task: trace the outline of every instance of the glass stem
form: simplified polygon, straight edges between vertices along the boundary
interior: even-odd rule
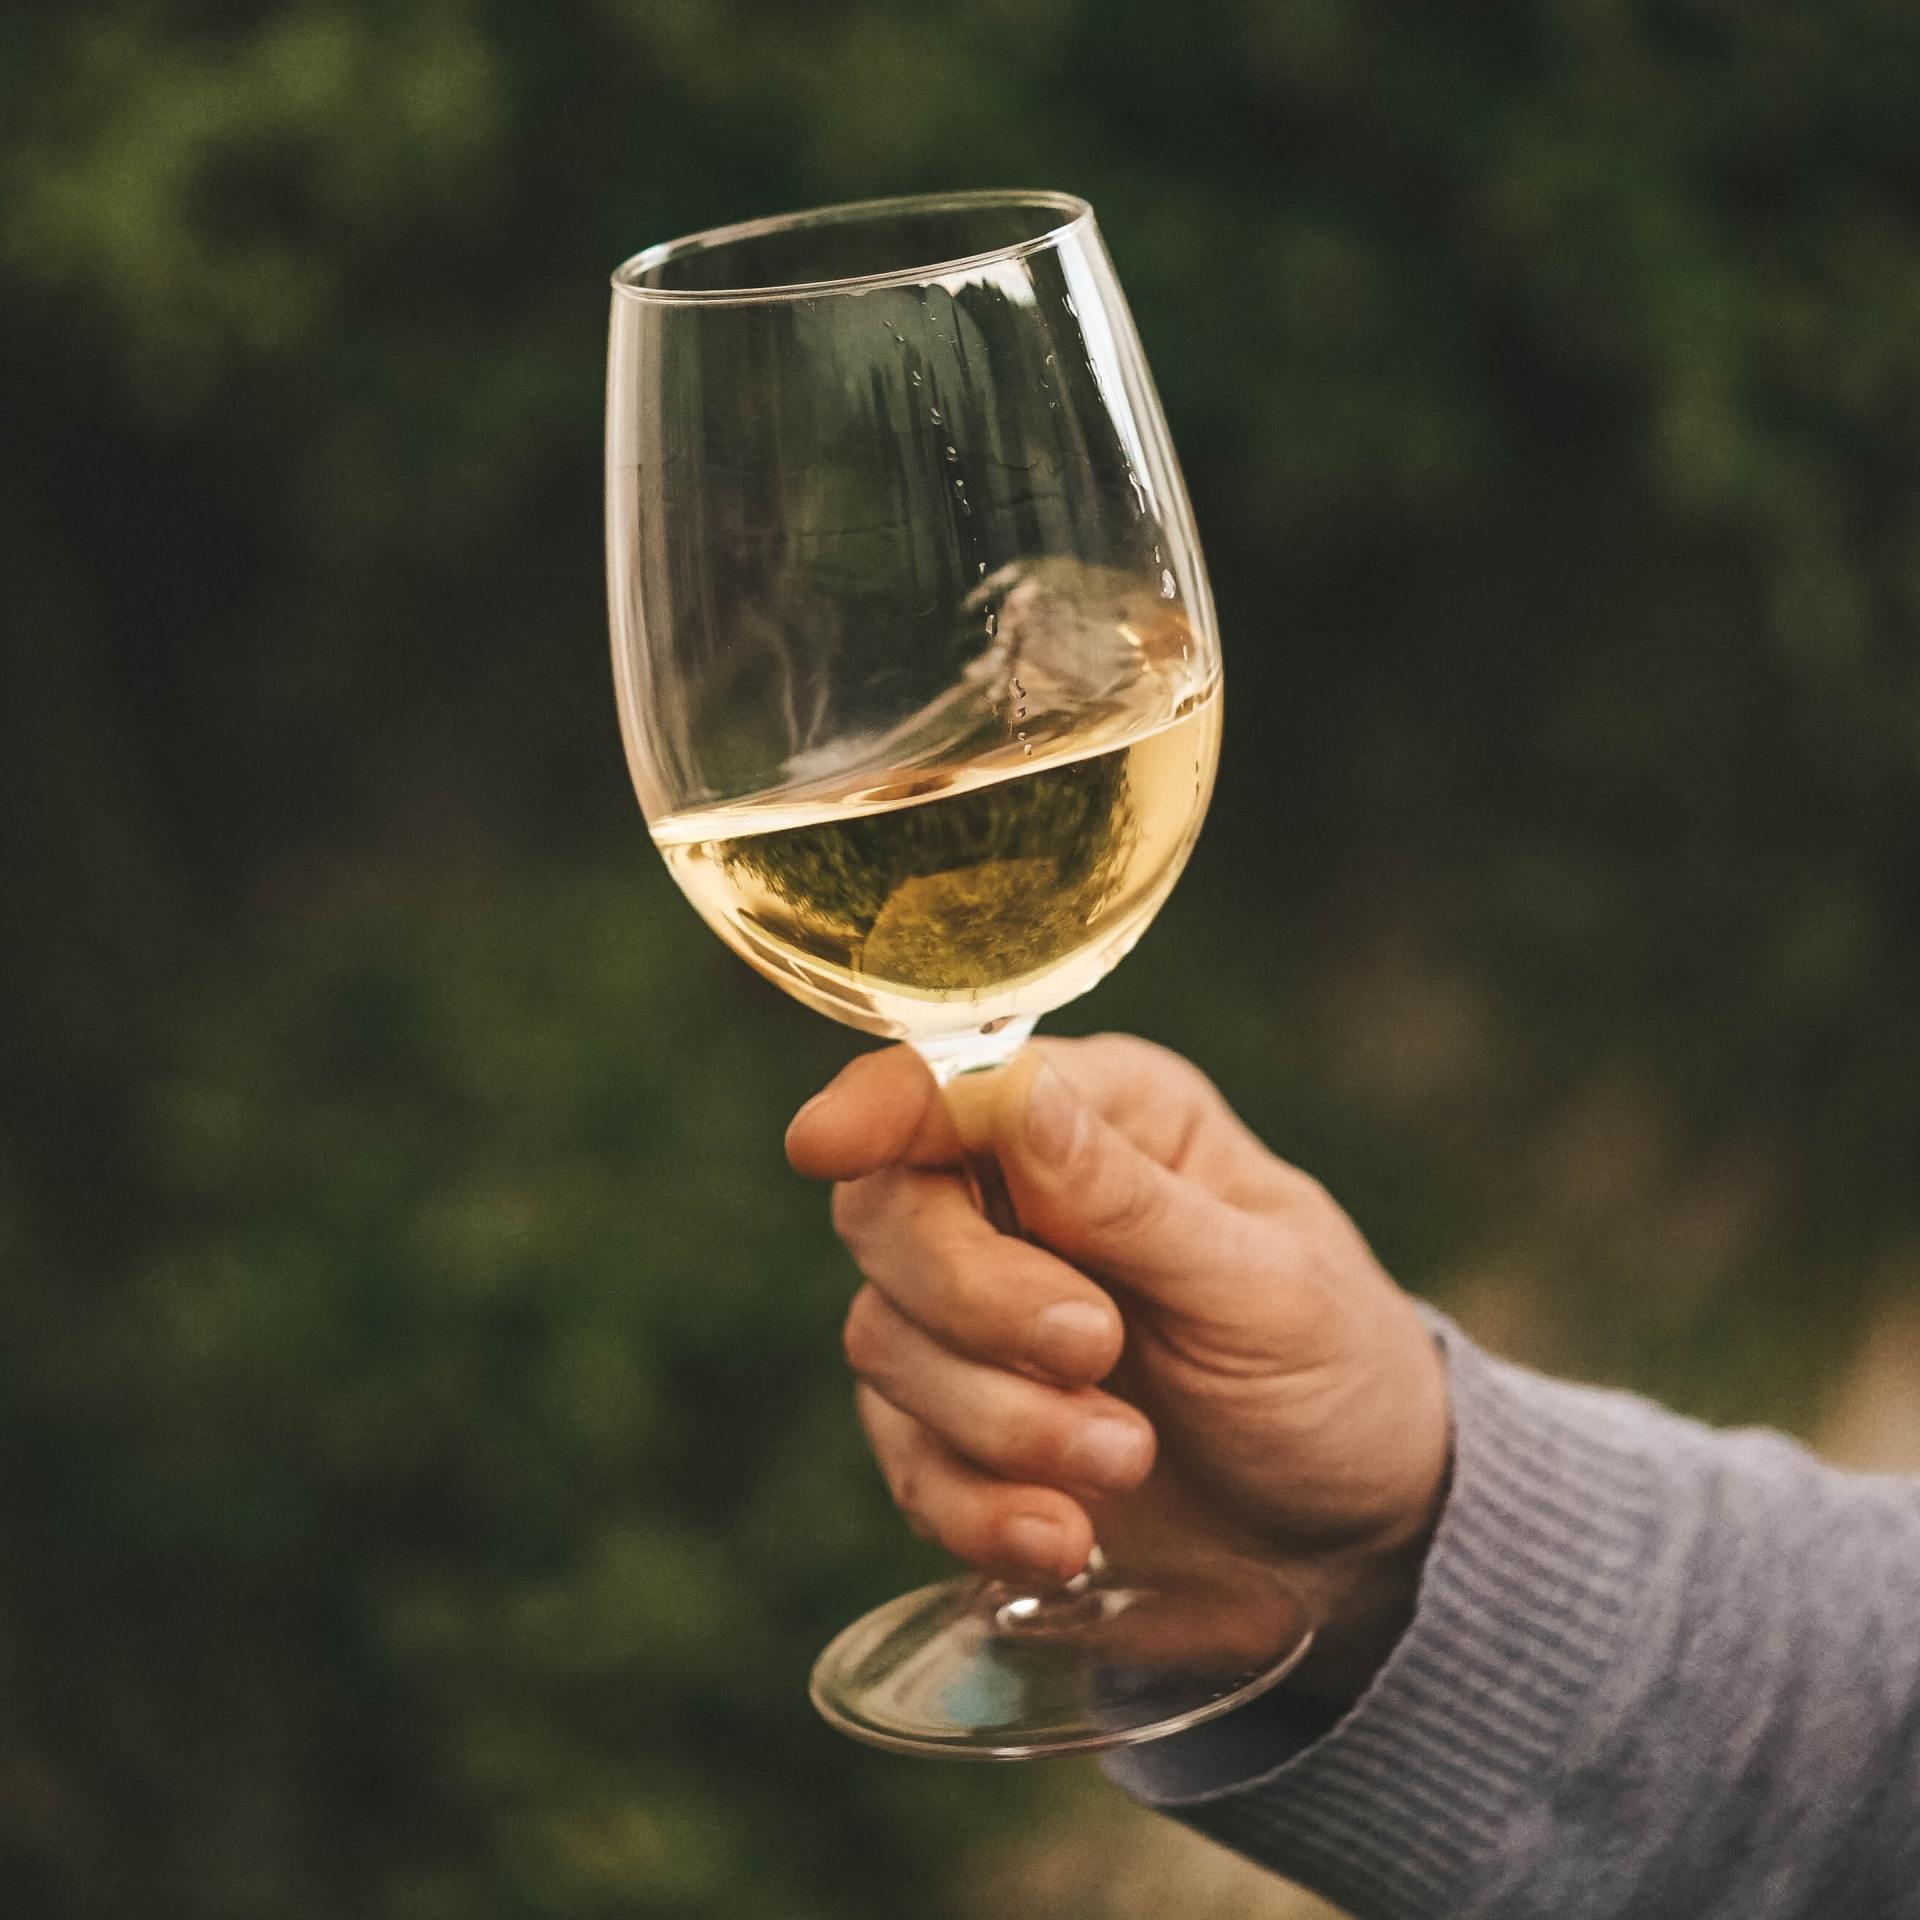
[[[1000,1076],[1031,1034],[1033,1019],[998,1022],[992,1030],[977,1030],[949,1040],[930,1041],[917,1045],[943,1093],[961,1139],[962,1157],[982,1214],[996,1231],[1010,1237],[1025,1237],[991,1141],[991,1109]]]
[[[983,1215],[996,1232],[1009,1237],[1024,1237],[1016,1209],[1006,1185],[997,1157],[990,1148],[976,1150],[969,1148],[964,1150],[964,1161],[974,1189],[977,1202]]]
[[[992,1144],[992,1110],[1000,1079],[1031,1033],[1033,1020],[1011,1022],[992,1032],[975,1032],[951,1043],[922,1047],[960,1135],[962,1156],[980,1211],[995,1231],[1013,1238],[1027,1238]],[[1086,1568],[1063,1586],[1050,1588],[983,1579],[977,1604],[993,1638],[1048,1637],[1079,1623],[1090,1606],[1098,1615],[1110,1598],[1088,1590],[1105,1570],[1105,1559],[1096,1543]]]

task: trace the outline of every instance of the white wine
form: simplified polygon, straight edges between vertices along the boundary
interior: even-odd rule
[[[742,957],[806,1004],[865,1031],[921,1042],[941,1041],[1039,1015],[1088,990],[1131,948],[1176,880],[1200,827],[1214,780],[1220,733],[1219,675],[1162,581],[1045,558],[984,578],[964,610],[981,642],[947,689],[882,730],[844,733],[796,757],[770,792],[654,819],[651,832],[676,880],[708,922]]]
[[[1129,950],[1170,891],[1194,842],[1211,790],[1218,753],[1220,706],[1216,681],[1117,743],[1079,748],[1071,732],[1021,764],[921,772],[893,784],[866,774],[853,792],[772,806],[763,801],[657,822],[653,834],[675,878],[708,922],[741,956],[806,1004],[865,1031],[918,1041],[943,1037],[1050,1010],[1089,989]],[[1099,732],[1111,741],[1112,715]]]

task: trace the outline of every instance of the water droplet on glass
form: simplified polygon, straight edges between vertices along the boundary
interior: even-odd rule
[[[990,609],[985,616],[985,629],[988,636],[993,636],[997,629],[997,615]]]
[[[1056,357],[1053,352],[1049,352],[1045,357],[1045,365],[1054,365]]]
[[[970,503],[963,497],[959,501],[960,512],[964,515],[970,517],[972,511]]]
[[[1031,744],[1027,742],[1023,739],[1022,743],[1023,755],[1027,756],[1031,756],[1033,750]]]
[[[1173,576],[1169,570],[1163,568],[1160,578],[1160,589],[1162,598],[1170,600],[1174,598],[1176,593],[1176,585]]]
[[[943,416],[938,408],[929,408],[929,417],[932,422],[937,425],[943,424]]]
[[[949,463],[957,463],[958,459],[957,449],[949,443],[945,450],[945,457]]]
[[[1063,306],[1067,312],[1077,318],[1077,308],[1071,296],[1063,296]]]
[[[922,385],[922,381],[921,376],[918,371],[910,371],[910,381],[913,386],[918,387]]]
[[[983,560],[977,563],[979,576],[984,576],[987,570],[987,563]]]

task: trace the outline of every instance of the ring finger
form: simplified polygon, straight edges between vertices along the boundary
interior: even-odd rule
[[[962,1357],[941,1346],[870,1285],[857,1294],[847,1319],[844,1348],[855,1371],[898,1409],[915,1417],[955,1451],[988,1472],[1010,1479],[1076,1489],[1121,1493],[1137,1486],[1151,1469],[1154,1451],[1153,1429],[1137,1409],[1095,1388],[1065,1390]]]
[[[986,1572],[1035,1570],[1065,1581],[1083,1568],[1093,1547],[1093,1528],[1084,1510],[1068,1496],[1052,1488],[1017,1485],[987,1474],[958,1454],[912,1416],[892,1405],[864,1382],[855,1391],[859,1415],[893,1498],[917,1530],[962,1560]]]

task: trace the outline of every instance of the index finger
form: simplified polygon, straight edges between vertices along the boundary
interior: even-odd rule
[[[857,1057],[795,1115],[785,1138],[789,1161],[802,1175],[836,1182],[849,1181],[894,1165],[925,1167],[958,1165],[962,1153],[952,1114],[923,1059],[904,1044]]]
[[[962,1147],[951,1110],[921,1057],[909,1046],[896,1046],[858,1057],[796,1114],[786,1138],[787,1155],[798,1172],[823,1180],[850,1181],[889,1166],[937,1167],[959,1165]],[[1152,1158],[1175,1169],[1200,1142],[1248,1175],[1265,1168],[1270,1158],[1200,1071],[1175,1053],[1130,1036],[1110,1034],[1075,1040],[1048,1038],[1030,1042],[1022,1057],[1035,1052],[1047,1058],[1097,1114],[1119,1129]]]

